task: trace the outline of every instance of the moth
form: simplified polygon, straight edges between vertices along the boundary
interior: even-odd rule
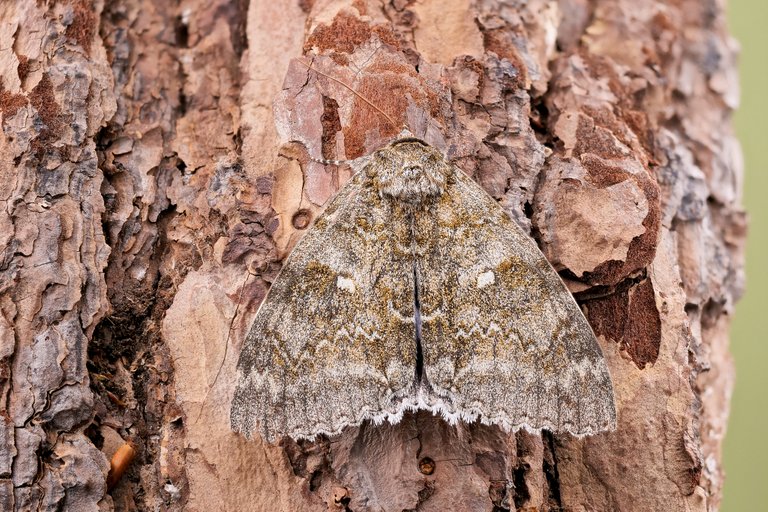
[[[249,437],[256,430],[270,443],[286,435],[296,439],[337,434],[366,420],[397,423],[407,410],[427,409],[451,422],[479,420],[508,430],[525,429],[588,435],[615,428],[616,416],[612,383],[600,347],[588,323],[571,294],[530,237],[510,219],[497,202],[434,147],[405,132],[398,139],[359,161],[359,169],[339,192],[292,251],[258,311],[243,346],[238,365],[239,378],[231,409],[231,427]]]

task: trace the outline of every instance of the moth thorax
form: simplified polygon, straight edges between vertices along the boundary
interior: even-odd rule
[[[412,205],[418,205],[440,196],[445,188],[447,176],[450,168],[440,154],[432,148],[420,142],[397,142],[384,149],[377,152],[370,168],[376,179],[380,194],[385,197]]]

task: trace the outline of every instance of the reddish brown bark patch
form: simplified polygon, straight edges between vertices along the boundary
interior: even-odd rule
[[[323,127],[322,148],[322,157],[328,159],[335,159],[336,151],[337,135],[342,129],[341,123],[338,112],[339,105],[335,99],[323,96],[323,114],[321,119],[321,123]]]
[[[60,107],[56,102],[51,81],[48,75],[44,74],[39,82],[31,92],[30,97],[31,104],[35,108],[48,129],[55,130],[59,128],[61,124],[59,119]]]
[[[372,65],[368,73],[360,83],[351,121],[344,130],[345,151],[348,158],[356,158],[367,153],[366,140],[366,131],[360,127],[378,127],[382,136],[387,139],[396,136],[407,122],[405,116],[411,102],[415,103],[435,117],[439,117],[439,99],[436,93],[423,83],[421,78],[410,68],[398,62],[383,62]]]
[[[3,82],[2,77],[0,77],[0,112],[2,112],[5,119],[11,117],[17,113],[20,108],[24,107],[27,103],[27,99],[24,95],[12,93],[5,88]]]
[[[608,296],[588,301],[587,316],[596,334],[601,335],[620,344],[621,348],[627,353],[638,368],[642,369],[648,364],[653,364],[658,357],[661,340],[661,322],[655,299],[653,286],[650,279],[645,279],[634,287]]]
[[[73,9],[73,18],[72,22],[67,28],[65,34],[66,36],[74,39],[84,50],[87,55],[90,55],[90,51],[95,31],[98,27],[98,21],[94,13],[94,8],[90,0],[77,0],[72,3]]]
[[[17,68],[17,72],[20,79],[23,82],[29,74],[30,68],[29,58],[24,55],[17,55],[19,62]]]
[[[656,139],[654,135],[656,130],[647,113],[634,109],[626,109],[622,111],[622,116],[628,127],[636,136],[638,140],[647,153],[652,162],[656,162],[654,156],[657,150]]]
[[[582,155],[581,162],[585,170],[587,171],[586,178],[588,182],[597,188],[603,189],[622,182],[630,178],[631,174],[621,167],[616,165],[612,165],[601,159],[589,154]]]
[[[40,81],[31,92],[29,96],[29,100],[31,104],[36,110],[43,122],[44,126],[40,131],[36,139],[32,141],[31,147],[35,152],[39,153],[45,149],[48,143],[58,138],[58,133],[63,124],[60,106],[56,101],[51,80],[47,74],[44,73]]]
[[[344,54],[350,54],[360,45],[370,40],[374,33],[384,43],[396,48],[400,48],[397,40],[391,29],[382,25],[371,25],[364,22],[347,12],[341,11],[335,16],[331,25],[319,25],[307,40],[304,46],[305,54],[314,48],[319,52],[328,51]]]

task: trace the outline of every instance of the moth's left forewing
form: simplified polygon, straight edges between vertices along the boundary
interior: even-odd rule
[[[454,166],[446,190],[429,215],[416,217],[417,246],[422,247],[423,257],[417,259],[417,274],[422,314],[422,339],[425,373],[438,408],[449,417],[480,417],[484,422],[500,424],[510,429],[523,427],[584,435],[615,428],[615,408],[611,380],[598,343],[587,321],[572,296],[532,240],[506,214],[496,201],[460,170]]]
[[[368,183],[363,170],[355,175],[342,189],[291,253],[257,313],[243,346],[238,364],[239,378],[231,410],[231,428],[248,435],[257,430],[268,441],[275,441],[286,435],[296,438],[312,438],[318,434],[336,434],[348,425],[358,425],[365,419],[379,420],[401,414],[402,402],[412,394],[414,368],[413,273],[410,255],[403,256],[397,248],[405,245],[402,232],[390,228],[392,224],[400,225]]]

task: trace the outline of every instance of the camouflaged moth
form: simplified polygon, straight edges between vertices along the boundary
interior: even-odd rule
[[[451,422],[478,420],[512,430],[522,428],[587,435],[615,428],[616,416],[611,379],[596,338],[576,302],[533,241],[483,189],[426,142],[405,133],[391,144],[356,162],[359,170],[329,203],[310,230],[293,250],[257,313],[239,358],[239,379],[231,410],[232,428],[249,436],[256,429],[270,443],[286,435],[297,439],[336,434],[365,420],[398,422],[406,410],[427,409]]]

